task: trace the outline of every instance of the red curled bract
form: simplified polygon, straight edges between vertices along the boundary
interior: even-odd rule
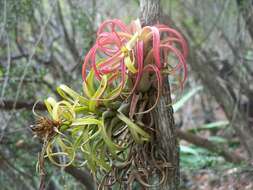
[[[188,54],[188,49],[187,44],[183,36],[176,30],[165,25],[159,24],[152,26],[141,27],[138,21],[133,22],[128,26],[118,19],[111,20],[107,20],[101,24],[97,32],[97,37],[94,45],[87,54],[84,60],[82,71],[83,80],[86,82],[86,78],[87,74],[90,70],[94,71],[96,79],[100,81],[103,75],[107,76],[112,89],[118,88],[118,85],[121,85],[121,90],[125,90],[129,95],[142,88],[138,88],[141,83],[142,77],[145,72],[155,76],[157,83],[158,97],[162,84],[162,79],[164,74],[179,75],[175,78],[179,79],[179,87],[182,89],[187,77],[187,71],[186,58]],[[177,62],[175,65],[175,58],[173,64],[167,63],[167,57],[172,55],[176,58]],[[131,86],[125,86],[127,80],[131,80]],[[160,59],[162,55],[164,59]]]

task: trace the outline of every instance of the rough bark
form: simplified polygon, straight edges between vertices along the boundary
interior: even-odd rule
[[[156,24],[159,20],[161,16],[160,0],[140,0],[140,18],[142,25],[151,25]]]
[[[169,169],[169,174],[165,183],[163,187],[159,187],[159,189],[174,190],[178,189],[179,181],[180,183],[179,174],[179,150],[176,137],[172,106],[167,106],[171,103],[169,83],[165,80],[163,95],[161,96],[156,108],[152,113],[155,120],[155,129],[159,132],[156,140],[159,147],[157,148],[162,150],[166,156],[167,162],[171,164],[171,169]],[[162,12],[160,6],[160,0],[140,0],[140,19],[143,25],[152,25],[157,23],[161,17]]]

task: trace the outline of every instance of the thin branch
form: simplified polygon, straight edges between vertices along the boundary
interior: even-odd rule
[[[33,179],[33,176],[27,173],[22,171],[12,163],[11,164],[10,158],[7,158],[3,155],[5,155],[1,150],[0,155],[1,164],[2,163],[6,163],[10,168],[14,169],[14,170],[25,178],[27,178],[31,180]]]
[[[5,62],[2,60],[5,60],[9,58],[11,60],[9,61],[17,60],[25,58],[28,58],[29,56],[29,54],[24,54],[26,53],[17,55],[12,55],[9,57],[3,57],[0,59],[0,63],[1,63]]]
[[[1,39],[3,32],[4,34],[5,29],[7,14],[7,4],[6,0],[4,0],[4,4],[3,19],[2,26],[0,32],[0,39]]]
[[[16,101],[16,102],[13,100],[2,100],[2,102],[0,104],[0,109],[5,110],[12,110],[14,105],[15,105],[16,110],[17,109],[21,109],[32,110],[33,107],[36,101]],[[46,106],[42,103],[40,102],[36,104],[36,110],[38,110],[42,111],[46,110]]]
[[[246,0],[244,1],[240,0],[236,0],[240,13],[241,12],[243,19],[244,17],[245,24],[247,28],[252,39],[253,39],[253,17],[252,19],[253,15],[253,5],[251,0]]]
[[[41,30],[41,32],[37,41],[30,55],[29,54],[29,59],[27,64],[26,64],[23,72],[21,78],[21,80],[18,85],[17,90],[16,96],[15,99],[17,102],[20,92],[21,88],[23,84],[23,80],[24,80],[26,76],[28,71],[28,67],[32,65],[32,60],[36,52],[38,46],[42,38],[46,28],[47,24],[49,21],[51,17],[51,15],[50,13],[44,25]],[[13,107],[15,110],[15,103]]]
[[[94,181],[91,175],[86,171],[78,169],[71,165],[69,166],[65,168],[64,167],[64,171],[68,173],[72,176],[78,181],[86,187],[86,189],[93,190],[95,189],[93,181]]]
[[[60,21],[64,34],[65,40],[69,49],[72,54],[75,61],[77,61],[79,58],[80,57],[77,49],[76,48],[75,44],[73,43],[74,41],[75,40],[71,38],[68,32],[65,24],[63,15],[62,10],[62,8],[59,1],[58,1],[57,5],[59,16]]]
[[[16,104],[20,95],[21,90],[23,85],[23,81],[27,75],[28,73],[28,68],[33,64],[32,60],[37,50],[37,48],[42,39],[43,36],[45,32],[45,30],[50,19],[54,8],[52,10],[48,16],[46,20],[44,25],[42,26],[38,39],[35,44],[29,56],[28,62],[27,63],[24,67],[23,73],[22,73],[20,82],[18,84],[17,88],[17,92],[15,96],[15,100],[13,106],[13,107],[10,114],[9,115],[8,119],[7,119],[5,124],[2,128],[2,132],[0,136],[0,138],[1,140],[4,135],[4,132],[5,130],[8,126],[9,122],[13,116],[15,112]],[[54,6],[54,4],[57,2],[55,1],[52,5],[53,8]]]
[[[8,34],[6,32],[7,47],[7,69],[5,75],[3,86],[2,88],[0,100],[2,100],[5,94],[5,90],[7,86],[9,78],[11,63],[10,47],[10,43]]]
[[[216,17],[214,22],[213,22],[211,27],[210,28],[206,33],[205,37],[200,41],[202,42],[197,43],[196,48],[202,46],[200,45],[205,45],[205,43],[209,38],[213,32],[214,32],[217,27],[217,26],[221,19],[223,14],[227,8],[230,1],[228,0],[227,0],[223,2],[222,7],[220,11]]]
[[[245,159],[234,153],[226,150],[225,148],[206,139],[198,136],[191,133],[182,131],[178,129],[176,131],[179,138],[189,142],[195,145],[199,146],[208,150],[212,152],[214,152],[222,156],[226,161],[234,163],[240,163],[245,162]]]

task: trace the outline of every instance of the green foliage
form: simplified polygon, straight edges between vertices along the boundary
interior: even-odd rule
[[[200,86],[196,86],[198,87],[195,87],[188,92],[183,95],[179,100],[172,105],[173,107],[174,112],[176,112],[185,105],[186,102],[188,101],[201,90],[204,89]]]
[[[215,154],[207,150],[193,145],[189,146],[186,146],[180,145],[180,163],[183,169],[187,169],[190,170],[194,169],[195,170],[207,167],[212,167],[223,161],[223,159]]]
[[[0,23],[1,21],[3,24],[5,17],[6,19],[6,26],[8,29],[12,29],[22,21],[31,21],[32,18],[33,20],[33,12],[36,6],[37,9],[41,3],[42,0],[35,0],[37,1],[31,0],[18,0],[20,1],[14,0],[3,0],[1,1],[0,2],[0,10],[1,14],[5,14],[6,16],[1,15],[0,19]]]
[[[188,131],[193,132],[195,132],[193,133],[207,130],[210,131],[217,131],[217,130],[226,128],[229,124],[229,121],[223,120],[225,121],[218,121],[205,124],[195,128],[193,128]]]
[[[106,99],[101,99],[102,92],[103,94],[107,83],[105,79],[105,84],[98,86],[91,96],[94,100],[85,98],[64,85],[59,86],[57,90],[64,100],[57,102],[52,98],[48,98],[45,103],[53,121],[58,121],[61,126],[49,126],[49,131],[45,131],[43,138],[47,138],[44,140],[50,140],[46,148],[47,156],[54,164],[61,166],[67,166],[74,163],[77,154],[81,154],[83,158],[77,161],[82,165],[87,164],[93,173],[97,173],[97,167],[104,169],[106,171],[110,171],[111,167],[108,163],[115,163],[114,159],[119,160],[126,160],[126,155],[122,150],[127,149],[132,142],[125,139],[121,139],[121,134],[128,131],[132,134],[133,138],[136,143],[141,143],[149,139],[149,135],[137,125],[127,118],[124,114],[129,108],[129,105],[110,102]],[[60,155],[65,157],[66,163],[59,163],[53,158]],[[40,120],[37,126],[32,130],[40,132],[39,126],[44,127],[46,126]],[[53,149],[56,144],[60,149],[55,154]],[[104,156],[106,154],[112,154],[112,160]],[[54,135],[58,135],[51,140],[52,134]],[[114,137],[114,134],[118,134],[120,137]],[[124,146],[120,144],[124,141]],[[92,79],[88,82],[93,82]],[[125,125],[129,126],[126,129]]]
[[[221,157],[219,157],[215,154],[205,149],[198,147],[194,145],[187,145],[189,146],[180,145],[180,163],[183,169],[190,170],[195,170],[200,169],[206,167],[213,167],[220,163],[223,161]],[[216,121],[218,122],[214,122],[202,125],[198,127],[188,130],[189,132],[198,133],[202,131],[212,131],[214,132],[220,129],[224,129],[229,123],[228,121]],[[188,101],[192,99],[194,95],[196,95],[199,91],[203,89],[201,86],[198,86],[183,95],[180,100],[173,104],[173,108],[175,112],[179,111],[187,102]],[[214,143],[223,144],[228,144],[228,140],[225,139],[219,136],[209,136],[208,139],[209,140]]]
[[[0,78],[2,78],[4,74],[3,68],[0,66]]]

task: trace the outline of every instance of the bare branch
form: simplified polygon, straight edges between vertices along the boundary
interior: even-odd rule
[[[78,181],[86,187],[86,189],[90,190],[94,190],[95,189],[92,176],[86,171],[78,169],[71,165],[69,166],[65,168],[64,167],[64,171],[70,174],[71,175]]]
[[[78,61],[79,57],[80,57],[77,49],[76,48],[75,44],[73,43],[74,41],[75,40],[71,38],[68,32],[65,24],[63,15],[61,6],[59,0],[57,4],[57,5],[59,16],[60,22],[63,29],[64,34],[65,38],[65,40],[69,49],[72,54],[75,61]]]
[[[21,109],[32,110],[33,107],[36,101],[16,101],[16,102],[13,100],[2,100],[0,103],[0,109],[7,110],[12,110],[15,105],[15,109]],[[40,103],[40,102],[36,104],[36,110],[40,110],[42,111],[46,110],[46,106],[42,103]]]
[[[177,129],[176,131],[179,138],[189,142],[193,144],[206,149],[212,152],[214,152],[220,155],[225,158],[226,161],[234,163],[240,163],[245,162],[245,159],[236,154],[232,152],[227,151],[226,149],[221,146],[211,142],[211,141],[188,132],[180,131],[182,130]]]

